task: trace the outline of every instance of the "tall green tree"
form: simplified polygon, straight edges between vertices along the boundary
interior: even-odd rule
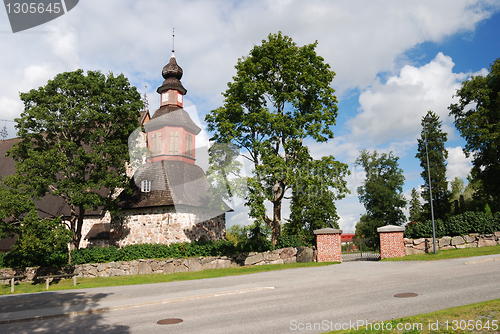
[[[368,233],[366,228],[363,228],[364,237],[373,237],[377,236],[376,228],[386,225],[399,225],[404,223],[406,219],[402,209],[406,206],[406,201],[402,193],[405,178],[402,171],[399,167],[398,162],[399,158],[394,156],[392,152],[379,154],[375,150],[372,154],[366,150],[362,150],[355,162],[355,166],[360,166],[365,170],[366,178],[363,184],[357,190],[360,201],[365,207],[366,211],[363,220],[370,228]]]
[[[420,195],[415,188],[413,188],[411,194],[411,196],[409,204],[409,221],[412,222],[416,222],[423,221],[423,209],[422,205],[420,201]]]
[[[307,164],[309,168],[305,166],[296,172],[303,174],[296,177],[300,184],[296,184],[292,190],[292,198],[290,208],[290,217],[284,227],[284,233],[288,235],[295,235],[304,236],[309,241],[314,240],[314,230],[329,227],[339,228],[338,223],[339,215],[338,217],[335,202],[339,198],[333,188],[329,188],[328,184],[322,181],[336,175],[329,175],[333,170],[336,174],[335,168],[321,168],[326,164],[330,163],[335,164],[331,157],[325,157],[320,160],[312,161]]]
[[[331,128],[335,123],[337,113],[336,98],[330,85],[335,75],[323,58],[315,53],[317,42],[299,47],[288,37],[279,33],[269,35],[267,40],[263,40],[261,45],[255,46],[247,57],[240,59],[235,67],[237,72],[224,95],[224,105],[210,112],[206,117],[208,128],[213,134],[212,141],[236,144],[242,151],[243,156],[254,164],[254,176],[247,179],[248,192],[246,205],[249,206],[251,216],[271,226],[272,230],[272,241],[274,245],[281,232],[281,213],[282,203],[286,192],[300,182],[296,178],[302,174],[295,172],[305,164],[313,160],[308,149],[304,143],[305,138],[318,142],[325,142],[334,137]],[[321,167],[330,170],[333,177],[321,180],[327,185],[337,190],[337,197],[342,197],[346,190],[346,183],[342,177],[348,172],[346,165],[336,161],[331,157]],[[267,215],[265,202],[270,202],[272,209],[272,215]]]
[[[441,129],[442,123],[434,112],[429,111],[427,116],[422,117],[421,123],[422,127],[421,137],[418,140],[418,147],[416,157],[420,162],[422,169],[421,176],[424,181],[422,196],[424,200],[424,217],[427,221],[431,219],[430,195],[429,181],[425,141],[425,137],[427,137],[427,143],[430,171],[430,175],[433,199],[434,218],[445,220],[449,217],[451,210],[450,197],[450,193],[448,189],[448,182],[446,178],[446,172],[448,153],[445,147],[447,139],[447,134]]]
[[[477,193],[490,207],[493,212],[500,211],[500,166],[500,57],[491,65],[489,73],[485,76],[474,76],[462,83],[461,88],[457,90],[456,95],[460,101],[449,106],[450,114],[455,119],[454,124],[461,135],[467,142],[464,148],[464,153],[468,156],[473,155],[473,168],[472,173],[475,180],[480,181],[481,188]]]
[[[16,128],[22,141],[15,145],[7,154],[16,161],[16,174],[9,179],[9,186],[14,189],[22,188],[24,193],[35,199],[49,194],[63,199],[70,209],[70,217],[65,217],[69,230],[73,232],[71,243],[72,248],[79,248],[84,217],[87,210],[94,210],[100,207],[114,211],[116,207],[116,194],[119,189],[126,189],[129,181],[126,175],[126,163],[129,157],[128,144],[128,136],[139,126],[138,121],[139,111],[142,107],[140,95],[123,75],[114,76],[111,72],[107,76],[97,71],[89,71],[85,74],[82,70],[58,74],[44,86],[19,95],[25,106],[20,118],[16,119]]]

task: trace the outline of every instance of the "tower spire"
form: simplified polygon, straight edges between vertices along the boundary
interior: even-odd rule
[[[175,39],[175,28],[173,28],[172,41],[172,51],[173,55],[175,51],[174,45]]]

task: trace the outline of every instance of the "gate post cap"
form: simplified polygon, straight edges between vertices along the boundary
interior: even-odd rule
[[[341,234],[342,232],[343,231],[339,229],[327,228],[321,228],[323,229],[313,230],[314,234]]]
[[[381,233],[392,232],[403,232],[405,231],[405,227],[403,226],[388,225],[381,227],[377,228],[377,232]]]

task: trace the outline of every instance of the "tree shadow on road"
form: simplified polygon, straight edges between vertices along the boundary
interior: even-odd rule
[[[18,295],[0,296],[0,333],[53,333],[57,334],[86,333],[129,333],[129,327],[121,325],[114,325],[104,320],[103,313],[101,312],[79,315],[71,315],[51,317],[40,320],[25,321],[10,323],[5,323],[9,320],[21,318],[33,318],[39,316],[49,316],[55,314],[68,314],[72,312],[83,312],[98,309],[99,301],[111,295],[106,293],[62,292],[43,292],[38,293]]]

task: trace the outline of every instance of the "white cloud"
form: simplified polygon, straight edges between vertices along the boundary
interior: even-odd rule
[[[465,179],[470,172],[472,167],[472,155],[468,159],[463,152],[462,147],[458,146],[460,147],[447,148],[448,153],[447,166],[447,178],[452,181],[456,177],[460,178]]]
[[[125,74],[142,94],[146,84],[151,113],[158,107],[156,88],[162,83],[161,70],[170,58],[172,27],[176,29],[175,49],[178,63],[184,70],[183,83],[200,116],[202,126],[204,114],[223,103],[221,94],[235,73],[234,66],[239,58],[245,55],[270,34],[280,31],[289,36],[299,45],[318,41],[317,51],[337,74],[333,86],[340,97],[354,88],[361,92],[358,115],[347,115],[351,120],[340,136],[325,144],[311,143],[310,148],[315,158],[332,153],[339,161],[353,163],[362,148],[384,152],[393,150],[397,156],[408,155],[420,131],[420,119],[430,108],[444,119],[444,130],[453,135],[451,120],[447,119],[447,107],[458,84],[467,74],[453,74],[453,60],[441,53],[430,63],[420,67],[411,65],[411,60],[402,56],[405,52],[424,42],[439,42],[460,32],[473,32],[478,24],[500,9],[498,1],[467,0],[417,1],[311,1],[289,0],[222,1],[106,0],[83,0],[68,14],[26,33],[0,34],[0,48],[9,51],[0,53],[0,101],[3,115],[8,119],[17,118],[23,109],[18,94],[44,84],[58,73],[78,68]],[[350,229],[362,209],[356,198],[355,189],[361,180],[350,179],[349,186],[354,194],[338,205],[342,229]],[[376,78],[383,72],[390,78],[384,83]],[[238,212],[232,221],[247,223]],[[461,165],[452,162],[450,150],[449,167]],[[3,20],[2,30],[9,30]]]
[[[367,89],[360,94],[359,102],[361,107],[360,113],[347,122],[351,129],[353,138],[358,141],[369,142],[373,145],[384,143],[388,141],[414,141],[421,132],[421,119],[430,109],[438,114],[443,122],[443,130],[449,133],[453,131],[451,127],[452,120],[448,116],[447,108],[453,100],[452,96],[461,83],[469,75],[461,73],[457,74],[452,71],[454,64],[451,58],[440,53],[429,63],[420,67],[416,67],[409,65],[403,67],[399,75],[390,77],[385,84],[377,80]]]

